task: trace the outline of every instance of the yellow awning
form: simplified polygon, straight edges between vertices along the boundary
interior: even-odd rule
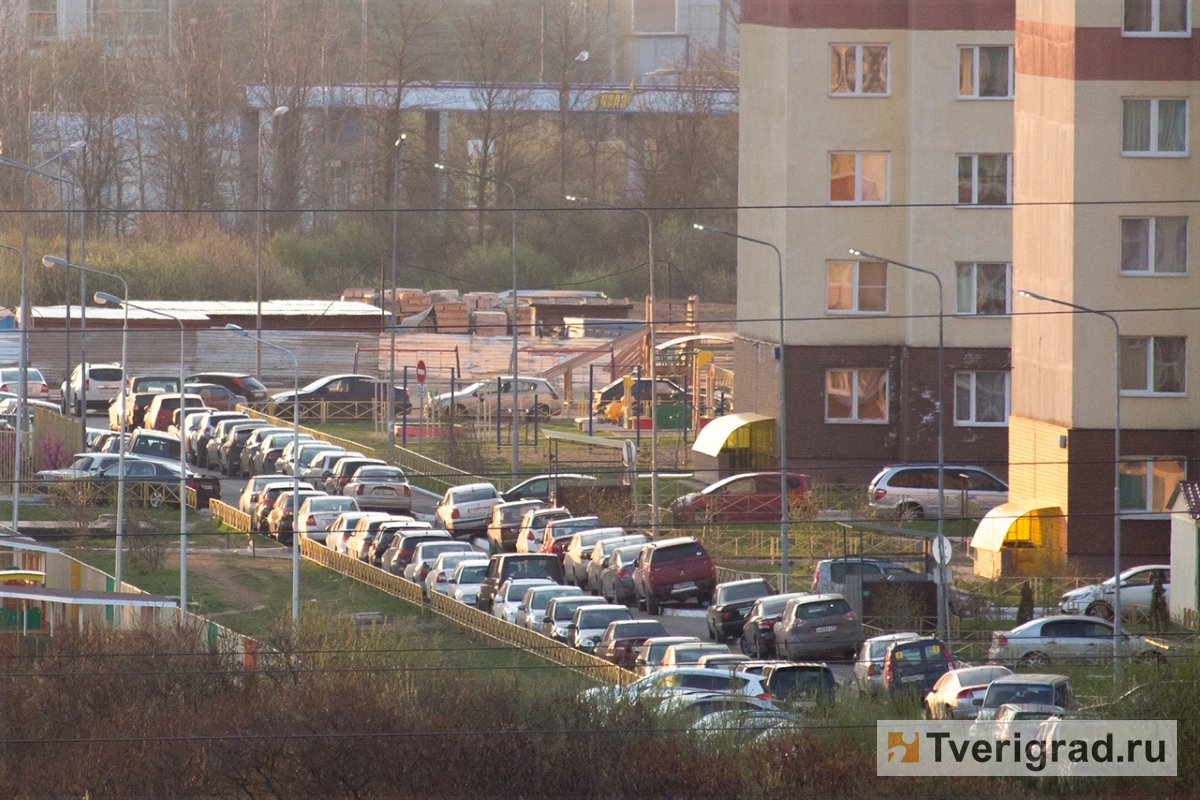
[[[715,458],[724,447],[730,437],[738,430],[746,426],[757,422],[774,421],[774,418],[751,412],[744,412],[717,417],[707,424],[699,433],[692,448],[695,451]]]
[[[1026,504],[1010,502],[996,507],[989,511],[980,522],[969,546],[981,550],[999,552],[1010,535],[1015,539],[1028,539],[1034,542],[1044,541],[1038,530],[1035,535],[1034,528],[1040,528],[1043,518],[1051,518],[1056,520],[1062,516],[1062,510],[1056,506],[1045,506],[1038,504]]]

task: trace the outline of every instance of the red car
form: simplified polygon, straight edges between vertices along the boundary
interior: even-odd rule
[[[633,669],[636,657],[643,643],[649,638],[667,635],[664,627],[657,620],[637,619],[635,620],[617,620],[610,623],[596,645],[594,655],[612,662],[618,666],[628,669]]]
[[[779,472],[745,473],[728,477],[710,485],[702,490],[684,495],[671,502],[669,509],[673,520],[678,523],[701,522],[738,522],[777,521],[781,518]],[[807,474],[788,473],[788,487],[789,519],[811,519],[816,517],[816,507],[811,495],[811,479]]]

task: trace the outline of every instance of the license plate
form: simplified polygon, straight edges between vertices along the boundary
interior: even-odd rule
[[[376,487],[373,492],[373,494],[380,495],[393,496],[396,494],[395,490],[391,487]]]
[[[905,676],[901,678],[901,683],[913,683],[918,682],[924,680],[924,675],[912,675],[910,676]]]
[[[815,628],[815,633],[826,633],[834,631],[837,629],[837,625],[831,626],[823,626]]]
[[[689,583],[685,583],[677,584],[674,586],[672,591],[676,593],[681,592],[692,591],[696,589],[697,587],[696,583],[691,582]]]

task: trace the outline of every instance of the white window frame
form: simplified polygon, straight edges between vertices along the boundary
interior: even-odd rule
[[[827,186],[828,204],[832,206],[881,206],[890,204],[890,151],[829,151]],[[841,155],[853,155],[855,159],[854,177],[855,183],[854,194],[856,199],[850,200],[832,200],[832,157]],[[881,200],[862,200],[862,181],[863,177],[862,158],[868,155],[882,155],[885,159],[885,197]]]
[[[890,372],[887,368],[867,367],[854,367],[852,368],[839,368],[826,370],[826,380],[824,402],[825,422],[832,424],[856,424],[885,425],[890,423]],[[863,419],[856,416],[860,404],[858,394],[860,369],[871,369],[883,372],[884,409],[885,413],[883,419]],[[848,417],[829,417],[829,376],[833,373],[850,373],[852,390],[850,406],[852,410],[852,415]]]
[[[1125,221],[1144,220],[1148,222],[1147,245],[1146,256],[1147,270],[1128,270],[1124,268],[1122,255],[1117,256],[1119,260],[1118,269],[1120,275],[1134,277],[1162,277],[1171,278],[1188,277],[1188,256],[1189,244],[1186,240],[1187,233],[1185,229],[1185,241],[1184,268],[1182,272],[1156,271],[1156,256],[1157,232],[1158,220],[1166,218],[1181,218],[1185,220],[1185,228],[1190,220],[1186,215],[1177,216],[1167,215],[1121,217],[1118,233],[1121,238],[1120,249],[1124,250],[1124,240],[1123,229]]]
[[[632,34],[636,36],[670,36],[679,34],[679,5],[678,0],[674,0],[674,29],[670,31],[641,31],[637,29],[637,17],[636,8],[639,0],[633,0],[630,4],[630,22]]]
[[[1121,156],[1135,158],[1187,158],[1190,153],[1190,103],[1188,97],[1162,97],[1128,96],[1122,97],[1121,132]],[[1158,136],[1159,106],[1160,101],[1182,101],[1184,105],[1184,148],[1177,151],[1159,150]],[[1124,150],[1124,125],[1126,106],[1129,101],[1150,101],[1149,126],[1149,150]]]
[[[956,203],[959,208],[984,208],[991,209],[1011,207],[1013,195],[1013,155],[1009,153],[958,153],[955,162],[955,183]],[[979,190],[979,156],[1006,155],[1006,201],[1001,204],[982,204],[978,202]],[[958,175],[959,161],[964,158],[970,158],[972,162],[971,174],[972,200],[966,204],[958,200]]]
[[[1190,38],[1192,25],[1191,14],[1191,0],[1184,0],[1185,14],[1186,14],[1185,27],[1184,31],[1160,31],[1161,19],[1161,6],[1162,0],[1148,0],[1152,3],[1151,16],[1151,29],[1147,31],[1131,31],[1125,29],[1125,6],[1130,0],[1126,0],[1122,5],[1121,33],[1123,37],[1138,38]]]
[[[1011,413],[1011,374],[1003,370],[977,370],[975,371],[960,371],[955,373],[954,396],[954,426],[959,427],[1007,427],[1007,420]],[[997,374],[1004,374],[1004,412],[1002,421],[980,421],[976,419],[977,403],[977,377],[980,373]],[[965,419],[961,419],[959,414],[958,393],[958,384],[960,376],[969,376],[970,384],[969,390],[970,400],[969,413]]]
[[[1121,335],[1121,342],[1122,350],[1126,341],[1133,340],[1147,340],[1147,369],[1144,384],[1145,388],[1135,389],[1128,389],[1121,387],[1120,392],[1121,396],[1150,397],[1167,397],[1176,398],[1187,397],[1187,336],[1157,336]],[[1183,374],[1181,382],[1183,389],[1177,392],[1158,391],[1154,390],[1155,352],[1155,340],[1161,338],[1184,339],[1183,358]],[[1122,374],[1125,367],[1122,362]]]
[[[891,93],[891,61],[890,44],[866,42],[864,43],[834,42],[829,45],[831,55],[835,47],[855,47],[855,82],[856,90],[851,92],[835,92],[830,88],[827,95],[832,98],[872,98],[889,97]],[[862,51],[863,47],[884,47],[887,51],[887,73],[885,77],[886,88],[884,92],[866,92],[862,91],[863,81],[863,62]]]
[[[956,262],[955,286],[956,294],[956,315],[963,316],[976,316],[986,318],[998,318],[1010,316],[1012,307],[1012,262],[1000,261],[970,261],[970,262]],[[1000,314],[983,314],[978,311],[978,270],[981,265],[1005,264],[1005,311]],[[971,271],[971,305],[969,310],[962,310],[957,303],[958,297],[957,292],[958,270],[964,267],[969,267]]]
[[[958,99],[967,100],[1000,101],[1011,101],[1014,96],[1015,67],[1014,45],[991,44],[993,45],[963,45],[959,47],[960,59],[960,74],[959,87],[961,91],[961,52],[969,49],[973,54],[973,94],[958,93]],[[1008,55],[1007,61],[1008,67],[1008,94],[1001,96],[980,96],[979,91],[979,50],[985,47],[1007,47]]]
[[[1143,480],[1142,493],[1146,504],[1140,508],[1127,507],[1125,503],[1125,499],[1118,486],[1118,501],[1120,505],[1120,514],[1122,518],[1165,519],[1170,517],[1170,509],[1166,506],[1174,492],[1163,491],[1164,508],[1160,509],[1153,508],[1155,470],[1156,464],[1167,463],[1175,467],[1182,467],[1182,476],[1180,480],[1187,480],[1187,459],[1182,456],[1122,456],[1121,461],[1122,468],[1128,465],[1139,465],[1144,471],[1142,475]]]
[[[865,260],[833,260],[827,261],[826,287],[826,313],[833,315],[859,315],[886,316],[888,312],[888,273],[886,263],[867,259]],[[884,301],[882,310],[861,308],[861,277],[860,268],[863,263],[882,264],[884,280],[883,286],[884,294]],[[852,307],[848,309],[833,308],[829,306],[828,293],[830,277],[829,270],[835,264],[850,264],[853,272],[852,287]]]

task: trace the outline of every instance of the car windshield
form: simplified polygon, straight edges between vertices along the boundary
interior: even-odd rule
[[[342,512],[354,508],[355,502],[353,498],[345,497],[333,497],[331,498],[317,498],[310,501],[309,507],[310,511],[324,511],[322,512],[335,511]]]
[[[368,480],[375,482],[390,482],[399,483],[405,480],[403,473],[398,470],[392,469],[362,468],[355,475],[356,480],[360,482]]]
[[[760,616],[767,617],[781,615],[790,598],[789,596],[780,595],[762,599],[759,604]]]
[[[461,567],[458,572],[458,583],[480,583],[486,574],[487,566],[485,563],[480,565],[476,565]]]
[[[498,497],[496,490],[493,486],[475,486],[452,490],[451,497],[452,503],[459,504],[494,499]]]
[[[1005,703],[1044,704],[1053,704],[1053,693],[1052,686],[1022,683],[1013,683],[999,684],[993,683],[987,693],[984,705],[988,707],[997,707]]]
[[[555,597],[568,596],[580,594],[575,587],[557,587],[551,590],[540,592],[535,592],[530,599],[530,607],[533,609],[543,609],[548,605],[550,600]]]
[[[601,608],[591,609],[584,608],[579,614],[579,626],[590,628],[605,628],[611,621],[629,619],[630,615],[629,610],[624,608],[616,609]]]
[[[770,587],[763,580],[750,583],[725,586],[720,589],[718,602],[726,603],[757,599],[771,593]]]
[[[592,602],[603,602],[600,598],[586,599],[564,603],[556,603],[554,610],[554,618],[556,621],[569,620],[579,606],[588,604]]]
[[[463,388],[455,389],[455,395],[463,395],[472,394],[484,386],[484,382],[475,382]]]
[[[550,525],[549,529],[555,539],[560,539],[565,537],[572,536],[577,532],[587,530],[594,527],[600,523],[597,517],[585,517],[587,518],[570,519],[564,520],[559,524]]]
[[[623,622],[614,630],[615,638],[649,637],[659,635],[663,635],[664,629],[661,623],[656,620],[636,620]]]

